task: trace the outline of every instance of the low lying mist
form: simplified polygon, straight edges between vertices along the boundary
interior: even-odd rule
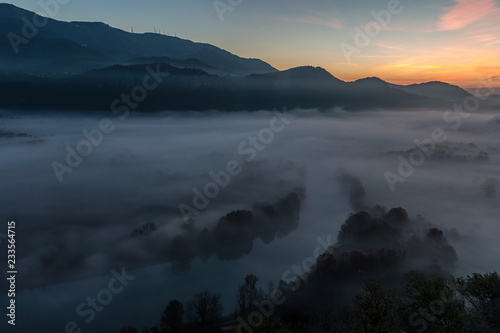
[[[388,210],[402,206],[413,220],[418,215],[430,225],[440,229],[456,252],[457,260],[447,269],[453,274],[481,273],[500,269],[498,261],[500,226],[500,126],[498,115],[490,113],[474,114],[458,123],[444,121],[443,112],[433,110],[346,112],[339,109],[328,112],[305,110],[223,113],[176,113],[132,114],[124,121],[109,113],[25,113],[0,112],[0,145],[1,221],[15,220],[17,227],[17,261],[21,271],[17,285],[23,289],[18,301],[28,303],[26,312],[37,303],[46,302],[46,312],[61,306],[46,300],[75,287],[82,291],[64,296],[61,303],[70,318],[77,304],[106,280],[112,269],[120,271],[123,267],[138,276],[123,298],[138,297],[162,309],[166,303],[151,299],[151,293],[185,299],[202,290],[208,289],[222,293],[227,313],[233,310],[235,289],[246,273],[259,274],[262,283],[279,280],[284,271],[313,252],[317,236],[335,238],[349,215],[379,204]],[[139,323],[159,316],[139,309],[136,313]],[[60,329],[64,324],[41,316],[36,319]],[[95,325],[114,327],[110,317],[96,320]],[[162,289],[167,282],[172,290]]]

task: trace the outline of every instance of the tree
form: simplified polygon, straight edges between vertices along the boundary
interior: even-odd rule
[[[497,192],[497,188],[499,188],[500,186],[500,182],[498,179],[494,178],[488,178],[482,183],[481,187],[487,197],[493,197],[495,196]]]
[[[365,292],[361,294],[355,295],[355,307],[352,318],[355,332],[370,333],[375,333],[396,332],[398,326],[399,318],[397,313],[398,301],[396,294],[389,290],[374,282],[370,282],[365,288]]]
[[[458,258],[455,250],[448,242],[442,231],[436,228],[430,228],[426,235],[425,241],[424,245],[427,252],[433,262],[443,265],[452,265],[456,262]]]
[[[147,236],[157,230],[157,228],[155,224],[153,223],[147,223],[145,224],[140,226],[132,230],[131,235],[131,236],[136,237]]]
[[[171,333],[176,333],[181,332],[183,323],[184,313],[184,305],[180,301],[176,300],[171,300],[164,310],[160,320],[160,324],[163,331]]]
[[[195,323],[197,319],[197,315],[193,305],[193,303],[192,301],[188,301],[185,303],[186,315],[186,320],[188,324],[193,324]]]
[[[254,305],[253,304],[257,299],[259,293],[257,287],[256,289],[256,284],[258,280],[257,276],[253,274],[248,274],[245,278],[245,283],[238,288],[237,297],[237,303],[240,309],[240,313],[245,313],[251,310]]]
[[[280,319],[273,316],[271,316],[264,319],[261,325],[256,328],[254,332],[257,333],[276,333],[287,332],[281,320]]]
[[[407,325],[404,329],[410,332],[422,332],[426,330],[433,332],[463,332],[464,316],[465,313],[463,304],[456,296],[456,290],[452,282],[443,278],[428,279],[418,276],[407,283],[405,287],[405,301],[401,308],[400,312],[406,320],[403,321]]]
[[[268,286],[267,285],[268,292],[266,296],[266,298],[270,299],[271,297],[272,299],[273,294],[275,291],[276,290],[275,285],[272,281],[269,281]]]
[[[218,320],[222,315],[223,307],[220,301],[221,295],[217,293],[211,293],[206,291],[204,292],[197,293],[191,301],[189,301],[188,307],[192,306],[196,315],[196,320],[200,322],[203,325]]]
[[[475,273],[471,276],[467,276],[466,278],[458,278],[454,280],[460,295],[465,298],[469,305],[473,307],[473,312],[475,312],[482,316],[493,331],[500,331],[500,278],[499,274],[495,272],[482,275]]]

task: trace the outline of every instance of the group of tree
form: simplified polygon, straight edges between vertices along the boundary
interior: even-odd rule
[[[337,239],[339,246],[332,246],[317,258],[313,266],[298,273],[286,281],[280,280],[276,287],[271,282],[266,293],[258,284],[259,278],[252,274],[247,275],[236,291],[235,313],[222,318],[221,295],[207,291],[198,293],[184,304],[176,299],[169,302],[161,316],[159,326],[142,331],[147,332],[217,332],[224,326],[238,327],[238,318],[247,319],[252,313],[260,311],[263,318],[262,324],[246,327],[247,333],[260,332],[353,332],[358,333],[399,332],[460,332],[500,332],[500,278],[497,273],[477,274],[461,278],[453,278],[450,272],[457,260],[456,252],[448,242],[444,232],[420,216],[412,219],[404,208],[394,208],[388,211],[382,206],[365,207],[362,201],[363,192],[357,182],[346,178],[346,189],[356,189],[357,196],[350,196],[350,200],[358,206],[364,206],[363,210],[350,215],[341,227]],[[274,304],[272,314],[263,314],[258,304],[273,297],[278,291],[286,301],[281,304]]]
[[[320,307],[324,307],[323,312],[318,312],[318,306],[308,303],[299,305],[293,297],[285,304],[276,308],[258,327],[252,328],[252,332],[281,333],[302,332],[399,333],[403,332],[412,333],[443,333],[447,332],[462,333],[494,333],[500,331],[500,277],[499,273],[474,274],[469,276],[456,278],[429,278],[418,272],[413,272],[401,289],[396,286],[386,286],[381,281],[368,281],[360,291],[353,296],[349,305],[333,310],[320,300],[316,300]],[[142,329],[142,333],[220,332],[222,309],[220,302],[220,295],[204,292],[196,294],[194,298],[185,304],[192,310],[185,310],[185,305],[177,300],[170,301],[162,314],[159,326]],[[244,288],[239,288],[237,294],[238,316],[245,316],[253,306],[247,301],[255,296],[254,302],[259,302],[262,295],[256,287],[257,277],[252,274],[245,278]],[[288,298],[293,291],[293,286],[282,281],[280,284]],[[140,333],[137,329],[129,326],[121,329],[118,333]],[[330,313],[324,317],[325,311]]]
[[[133,229],[130,234],[133,238],[134,237],[148,236],[157,230],[157,226],[153,223],[146,223],[142,225]]]
[[[162,313],[159,321],[159,325],[151,327],[145,327],[139,332],[144,333],[170,333],[193,332],[199,332],[212,331],[222,317],[223,309],[221,302],[221,295],[217,293],[213,293],[205,291],[196,293],[193,298],[185,303],[175,299],[170,301],[165,308]],[[138,329],[131,326],[125,326],[120,329],[119,333],[139,333]]]
[[[421,147],[415,147],[405,151],[394,152],[388,153],[391,155],[398,154],[402,154],[405,158],[409,159],[411,154],[420,154],[424,149],[428,155],[426,155],[426,160],[437,161],[441,162],[445,161],[454,162],[475,162],[486,163],[490,161],[490,157],[488,152],[483,150],[475,144],[471,143],[467,143],[459,142],[461,143],[448,142],[446,143],[433,145],[429,144],[424,145]]]
[[[390,332],[421,332],[438,333],[444,332],[471,333],[492,333],[500,331],[500,276],[495,272],[485,274],[476,274],[462,278],[454,278],[446,279],[442,278],[426,279],[421,276],[415,276],[405,286],[404,292],[398,292],[374,282],[369,283],[365,288],[363,293],[356,295],[354,308],[343,325],[347,332],[375,333]]]

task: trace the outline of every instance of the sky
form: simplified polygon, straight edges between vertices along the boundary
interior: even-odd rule
[[[153,0],[144,1],[134,0],[107,1],[87,0],[71,0],[66,4],[60,6],[53,18],[65,21],[101,21],[118,28],[129,31],[133,28],[136,33],[157,31],[195,41],[210,43],[243,57],[261,59],[281,70],[304,65],[320,66],[342,80],[350,81],[365,77],[376,76],[393,83],[407,84],[439,80],[469,88],[485,85],[500,88],[500,0],[391,0],[364,0],[350,1],[316,0],[301,1],[295,0]],[[42,14],[43,10],[38,0],[17,0],[12,4]],[[364,38],[359,36],[367,27],[369,33]],[[379,12],[379,22],[375,19]]]

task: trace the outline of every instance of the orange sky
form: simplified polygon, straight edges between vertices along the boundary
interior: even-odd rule
[[[264,16],[262,20],[274,20],[286,24],[296,23],[304,28],[293,32],[295,42],[289,44],[289,36],[284,37],[285,29],[271,28],[264,24],[256,32],[271,36],[272,41],[256,52],[252,43],[247,49],[243,48],[243,53],[248,52],[253,56],[266,60],[279,69],[305,65],[321,66],[338,78],[349,81],[371,76],[376,76],[393,83],[408,84],[438,80],[468,88],[486,86],[500,88],[500,5],[495,0],[454,0],[442,1],[443,5],[424,1],[407,6],[402,2],[401,13],[393,16],[389,24],[369,38],[369,44],[358,48],[355,41],[357,27],[363,30],[367,24],[376,20],[369,14],[358,17],[352,13],[345,14],[340,11],[333,11],[329,14],[306,10],[304,15],[268,17]],[[347,44],[356,47],[359,52],[352,52],[347,58],[340,47]],[[375,11],[383,10],[383,7],[373,5]],[[363,12],[370,13],[370,5]]]

